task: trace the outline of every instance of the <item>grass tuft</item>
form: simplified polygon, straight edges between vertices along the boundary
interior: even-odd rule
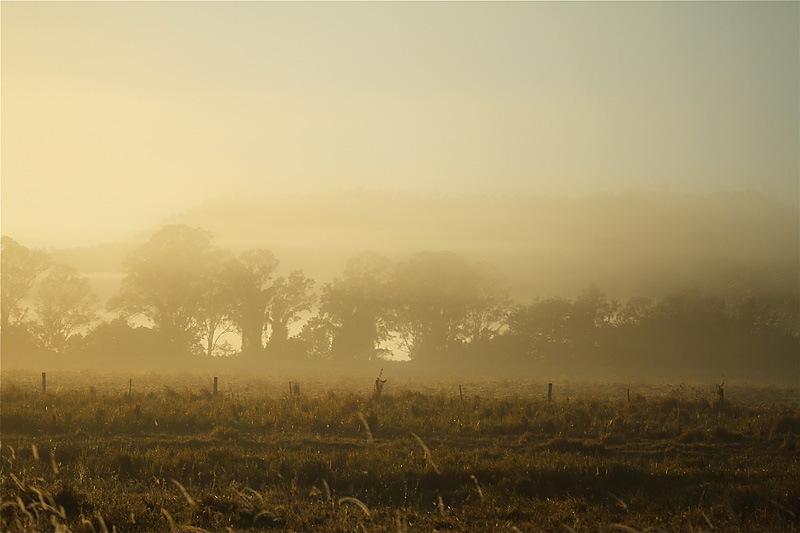
[[[358,412],[357,415],[368,438],[369,442],[373,442],[374,440],[372,432],[368,423],[362,412]]]
[[[342,497],[338,499],[338,504],[341,505],[344,503],[350,503],[354,504],[361,509],[364,513],[371,521],[372,515],[368,507],[363,502],[358,499],[354,497]]]
[[[177,486],[188,503],[189,505],[193,507],[197,505],[194,499],[190,495],[184,486],[179,482],[175,478],[169,479],[173,484]]]
[[[423,449],[426,458],[428,463],[436,474],[442,474],[438,467],[434,461],[430,450],[421,438],[417,434],[412,432],[411,434]]]

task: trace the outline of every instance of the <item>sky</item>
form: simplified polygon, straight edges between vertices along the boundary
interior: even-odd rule
[[[691,191],[754,190],[797,206],[800,196],[800,2],[561,3],[309,3],[3,2],[0,11],[0,195],[2,232],[33,248],[90,245],[127,237],[175,213],[217,198],[308,192],[382,190],[437,194],[547,195],[570,196],[641,189]]]

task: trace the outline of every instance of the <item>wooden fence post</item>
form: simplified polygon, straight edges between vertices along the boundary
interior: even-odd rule
[[[548,402],[552,402],[552,397],[553,385],[554,384],[550,383],[548,385]]]
[[[627,401],[630,405],[631,401],[630,394],[630,390],[628,387],[627,392]]]
[[[293,382],[289,381],[289,396],[293,396],[293,390],[292,383]]]
[[[41,383],[42,395],[45,395],[46,393],[46,373],[44,372],[42,372],[42,379]]]
[[[463,407],[463,395],[462,386],[463,385],[459,384],[459,388],[460,400]]]
[[[129,378],[129,390],[128,395],[129,397],[132,396],[132,378]]]
[[[217,395],[218,391],[218,378],[216,375],[213,380],[213,395]]]

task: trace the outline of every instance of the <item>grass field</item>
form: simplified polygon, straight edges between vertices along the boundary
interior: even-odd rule
[[[796,531],[800,526],[799,404],[797,387],[726,384],[722,406],[713,383],[685,385],[554,381],[554,401],[547,402],[547,382],[463,380],[462,396],[456,381],[391,379],[382,398],[373,397],[366,374],[357,379],[305,377],[299,396],[289,396],[288,378],[261,379],[253,376],[220,376],[219,395],[212,394],[210,376],[135,375],[130,396],[127,377],[62,372],[48,375],[48,394],[41,395],[39,373],[2,373],[2,502],[1,531],[290,531]]]

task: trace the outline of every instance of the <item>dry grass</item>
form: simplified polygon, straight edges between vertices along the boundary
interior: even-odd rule
[[[400,531],[655,530],[796,531],[800,509],[800,478],[796,442],[800,434],[800,411],[788,393],[764,388],[730,388],[723,409],[714,403],[714,388],[670,387],[628,403],[623,395],[592,394],[588,385],[581,385],[582,393],[548,403],[544,398],[503,393],[467,392],[462,404],[457,391],[388,390],[379,400],[371,394],[304,385],[307,396],[286,397],[286,392],[210,395],[195,391],[196,378],[132,395],[110,392],[108,384],[94,379],[72,390],[57,390],[45,396],[3,375],[0,528],[4,531]]]

